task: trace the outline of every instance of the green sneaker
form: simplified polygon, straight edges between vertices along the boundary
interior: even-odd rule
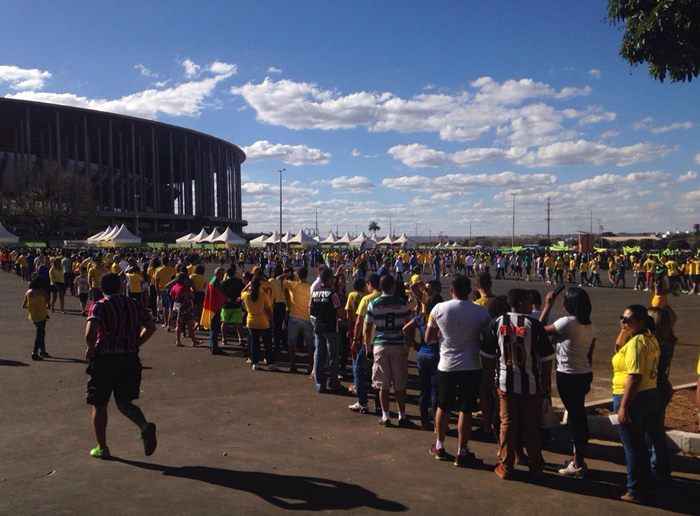
[[[91,457],[101,459],[107,459],[111,458],[111,456],[108,448],[107,447],[103,448],[98,445],[90,451],[90,453]]]

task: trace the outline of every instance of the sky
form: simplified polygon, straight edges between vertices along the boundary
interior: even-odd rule
[[[278,228],[278,170],[283,169],[284,231],[318,226],[322,235],[331,230],[360,232],[374,219],[385,232],[429,235],[478,235],[510,235],[514,200],[517,234],[546,233],[545,200],[551,199],[552,234],[589,230],[640,232],[688,229],[700,221],[700,85],[694,83],[659,83],[650,77],[645,66],[632,67],[618,55],[622,31],[605,20],[607,1],[478,1],[228,2],[141,2],[4,2],[0,38],[0,95],[84,107],[154,119],[202,131],[239,145],[249,156],[242,167],[244,216],[248,231],[268,231]]]

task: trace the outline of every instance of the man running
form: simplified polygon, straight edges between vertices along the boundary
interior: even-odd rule
[[[110,457],[106,436],[107,418],[107,406],[112,392],[119,411],[137,425],[141,431],[145,455],[149,456],[153,454],[157,445],[155,424],[147,422],[140,408],[132,403],[139,398],[142,366],[138,355],[140,347],[155,333],[155,325],[148,311],[134,300],[119,293],[121,284],[120,278],[117,274],[109,273],[101,278],[101,289],[104,297],[93,305],[86,327],[86,347],[85,357],[89,364],[87,370],[90,377],[87,386],[87,403],[93,406],[92,419],[97,446],[90,451],[91,457],[105,459]]]

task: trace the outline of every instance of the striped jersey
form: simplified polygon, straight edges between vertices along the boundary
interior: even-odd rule
[[[405,341],[402,331],[403,326],[411,319],[411,313],[409,308],[405,301],[399,297],[383,294],[369,303],[365,321],[374,325],[374,331],[373,345],[377,346],[386,345],[403,345]]]
[[[555,355],[555,351],[544,330],[544,326],[541,322],[522,314],[514,313],[508,313],[493,321],[482,351],[483,356],[498,360],[495,370],[495,381],[497,388],[504,392],[524,395],[539,394],[543,393],[542,378],[542,363],[553,360]]]
[[[133,299],[123,295],[105,296],[93,305],[88,320],[98,324],[97,337],[95,348],[97,355],[138,353],[139,349],[138,340],[142,327],[148,324],[151,320],[150,313]]]

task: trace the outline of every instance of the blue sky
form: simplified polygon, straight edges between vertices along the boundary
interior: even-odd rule
[[[509,234],[512,193],[516,199],[518,233],[544,233],[544,199],[552,200],[555,233],[586,229],[591,208],[595,226],[614,231],[685,229],[700,221],[700,158],[698,85],[653,82],[644,67],[632,68],[617,55],[621,31],[605,21],[606,1],[582,2],[216,2],[120,3],[73,2],[56,7],[53,2],[5,2],[0,37],[0,95],[63,103],[157,119],[207,132],[244,147],[250,159],[244,164],[244,215],[252,231],[277,228],[276,170],[285,166],[285,230],[313,226],[317,209],[320,229],[363,230],[372,219],[388,230],[389,217],[396,232],[462,235],[471,222],[473,234]]]

